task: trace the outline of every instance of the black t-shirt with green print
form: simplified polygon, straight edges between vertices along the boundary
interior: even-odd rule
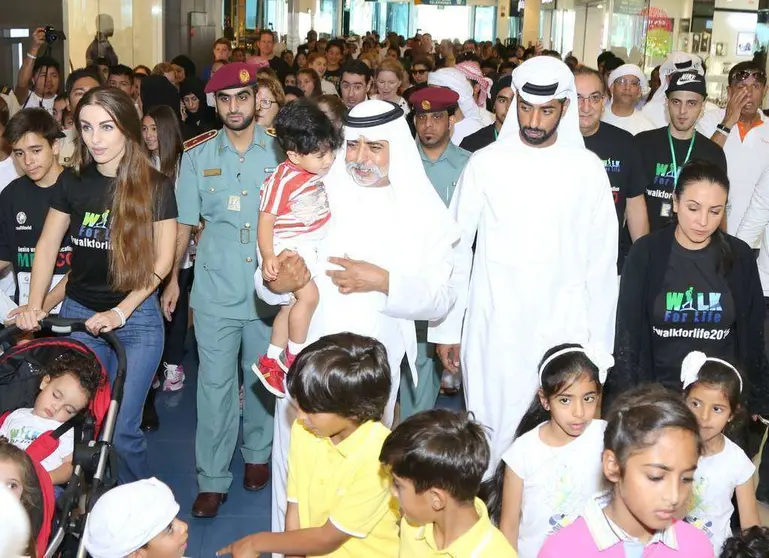
[[[675,182],[675,176],[667,127],[657,129],[643,132],[636,135],[634,139],[642,160],[642,168],[645,175],[646,191],[645,195],[650,227],[650,231],[656,231],[668,224],[673,215],[672,204]],[[716,164],[726,172],[727,164],[725,155],[721,147],[699,132],[695,132],[695,137],[689,161],[696,159],[706,160]],[[679,169],[684,165],[691,140],[680,140],[672,138],[676,159]]]

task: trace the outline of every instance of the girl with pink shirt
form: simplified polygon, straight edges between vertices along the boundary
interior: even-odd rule
[[[677,519],[681,507],[689,499],[702,446],[697,419],[680,396],[658,386],[645,386],[627,392],[617,399],[607,417],[602,464],[605,478],[614,485],[611,491],[591,497],[580,519],[547,538],[539,554],[539,558],[557,558],[577,555],[581,558],[712,558],[715,552],[706,535],[695,527]]]

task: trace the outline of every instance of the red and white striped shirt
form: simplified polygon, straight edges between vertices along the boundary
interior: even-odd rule
[[[328,222],[331,216],[327,197],[322,181],[322,177],[308,172],[296,166],[287,160],[277,166],[273,174],[266,179],[261,188],[260,211],[275,215],[274,236],[278,238],[290,238],[318,230]]]

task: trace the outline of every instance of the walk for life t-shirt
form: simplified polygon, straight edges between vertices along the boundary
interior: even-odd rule
[[[518,438],[501,458],[505,463],[523,482],[523,493],[520,530],[517,549],[519,558],[535,558],[547,537],[570,524],[580,516],[588,500],[603,489],[602,454],[604,445],[603,438],[607,422],[595,418],[581,435],[565,446],[553,447],[544,443],[540,436],[540,430],[545,423]]]
[[[107,311],[120,303],[128,293],[113,290],[109,283],[109,252],[112,248],[110,239],[111,213],[113,198],[113,178],[102,176],[94,163],[84,169],[80,176],[68,175],[62,182],[61,187],[51,201],[52,208],[70,215],[70,238],[72,247],[71,271],[66,288],[66,296],[96,312]],[[154,213],[154,221],[161,221],[178,217],[173,183],[164,177],[157,191]],[[154,254],[147,254],[148,258],[154,258]]]
[[[618,219],[620,240],[618,264],[619,271],[630,247],[630,238],[626,228],[625,212],[627,199],[644,195],[646,186],[643,176],[640,156],[636,150],[632,135],[624,130],[607,123],[601,123],[596,133],[590,136],[584,137],[585,146],[599,157],[603,163],[610,182]]]
[[[718,556],[726,539],[732,536],[731,525],[731,517],[734,511],[732,499],[736,488],[750,480],[754,474],[755,467],[744,451],[728,438],[724,437],[725,444],[722,451],[714,455],[700,457],[696,471],[690,507],[685,520],[703,530],[710,539],[716,555]]]
[[[720,248],[712,242],[702,250],[687,250],[674,241],[671,251],[662,291],[654,298],[652,312],[652,348],[656,380],[673,389],[681,390],[680,368],[684,358],[692,351],[701,351],[710,356],[733,362],[736,355],[733,330],[736,319],[733,297],[730,291],[726,277],[716,271]]]
[[[668,135],[668,126],[641,133],[635,136],[636,148],[641,154],[646,184],[646,201],[651,233],[667,225],[673,215],[672,204],[675,182],[675,176]],[[695,132],[695,140],[689,160],[702,159],[716,164],[726,172],[727,168],[726,158],[721,147],[699,132]],[[680,140],[672,138],[678,170],[684,165],[691,140]]]
[[[42,231],[51,201],[60,189],[66,176],[71,176],[71,172],[65,169],[59,176],[56,183],[47,188],[39,187],[26,176],[22,176],[9,184],[0,194],[0,260],[11,262],[16,279],[16,287],[14,299],[21,306],[28,302],[32,266],[36,247]],[[55,265],[51,288],[61,281],[70,268],[71,250],[69,239],[65,238],[62,242]],[[51,312],[58,313],[58,307]]]
[[[34,415],[32,408],[20,408],[8,415],[0,429],[0,436],[8,439],[10,443],[19,448],[24,450],[43,433],[56,429],[64,423]],[[52,471],[62,465],[64,458],[72,454],[74,450],[74,438],[73,429],[69,429],[59,439],[58,448],[48,457],[40,463],[46,471]]]

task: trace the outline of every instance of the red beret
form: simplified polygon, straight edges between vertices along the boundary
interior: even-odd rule
[[[415,113],[427,113],[444,111],[456,106],[460,96],[454,91],[444,87],[428,86],[415,91],[409,98],[409,103],[413,106]]]
[[[241,62],[234,62],[222,66],[210,79],[206,85],[205,89],[205,93],[211,93],[226,89],[239,88],[245,87],[256,83],[258,68],[254,65]]]

